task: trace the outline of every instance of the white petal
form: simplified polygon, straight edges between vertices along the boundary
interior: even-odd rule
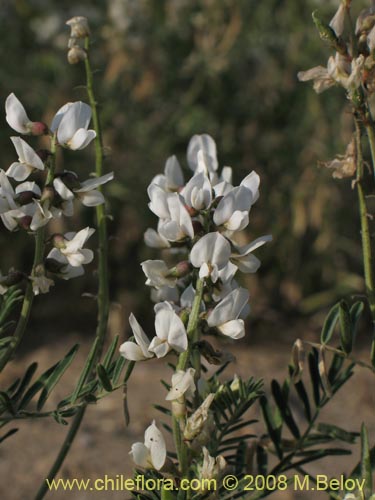
[[[212,137],[207,134],[203,134],[201,135],[194,135],[191,139],[188,146],[187,155],[187,159],[190,167],[194,172],[198,167],[198,152],[201,151],[203,152],[204,160],[209,172],[213,172],[217,170],[218,166],[216,147],[215,142]]]
[[[209,233],[202,237],[193,247],[190,254],[190,259],[193,266],[199,268],[204,263],[217,265],[219,269],[223,268],[228,263],[231,251],[230,245],[227,239],[217,232]]]
[[[166,340],[163,340],[156,336],[152,339],[152,340],[149,347],[149,351],[155,353],[158,359],[159,358],[163,357],[170,351],[170,347]]]
[[[176,190],[184,184],[184,179],[182,171],[179,163],[175,155],[173,155],[167,159],[164,172],[165,172],[165,177],[168,190]]]
[[[78,101],[70,104],[67,108],[62,117],[58,126],[57,133],[57,138],[59,143],[64,145],[69,143],[73,137],[79,129],[87,129],[91,118],[91,108],[86,104],[82,102]]]
[[[100,191],[96,190],[92,190],[92,191],[81,193],[79,193],[79,197],[83,205],[90,207],[97,206],[102,204],[105,203],[105,199],[103,194]]]
[[[122,344],[121,345],[119,349],[120,353],[124,358],[129,360],[132,361],[141,361],[147,359],[144,355],[140,346],[135,343],[130,341],[127,341]]]
[[[13,143],[19,158],[20,162],[25,164],[30,167],[40,170],[44,170],[44,165],[41,159],[34,150],[26,141],[19,137],[10,137]]]
[[[140,348],[143,354],[144,358],[150,358],[154,356],[149,352],[149,348],[150,342],[147,336],[135,317],[132,312],[129,317],[129,322],[136,341]]]
[[[69,108],[73,103],[69,102],[61,107],[57,112],[54,117],[51,124],[50,129],[54,134],[57,130],[59,126],[64,115]]]
[[[221,333],[234,339],[239,339],[244,337],[245,333],[244,325],[244,321],[242,319],[238,319],[236,320],[232,320],[219,326],[218,328]]]
[[[150,463],[150,450],[142,443],[139,442],[132,445],[130,453],[136,465],[137,465],[144,468],[149,468],[151,464]]]
[[[230,293],[220,302],[216,306],[212,311],[208,317],[207,322],[210,327],[221,325],[227,322],[238,318],[242,310],[248,302],[249,294],[247,290],[243,288],[239,288],[234,290]]]
[[[169,248],[170,246],[168,240],[158,233],[155,229],[151,228],[149,228],[145,231],[144,236],[144,240],[147,246],[148,246],[152,248]]]
[[[69,189],[67,187],[61,179],[61,178],[58,177],[54,179],[53,184],[54,188],[63,200],[70,200],[74,199],[74,195],[72,191]]]
[[[165,462],[166,458],[166,446],[164,438],[162,434],[153,421],[152,425],[147,428],[145,432],[145,445],[150,451],[152,465],[154,466],[156,470],[160,470],[163,466]]]
[[[30,121],[23,106],[16,96],[12,93],[7,97],[5,105],[6,113],[6,120],[11,127],[19,133],[24,134],[28,134],[29,132],[27,125]]]
[[[93,130],[87,130],[83,128],[81,128],[76,131],[73,136],[66,144],[70,149],[75,150],[80,150],[85,148],[96,136],[96,132]]]
[[[87,180],[81,183],[81,187],[79,189],[75,189],[75,192],[79,192],[77,193],[91,191],[99,186],[104,184],[108,182],[114,178],[114,173],[112,172],[103,176],[90,179]]]
[[[28,178],[31,173],[32,173],[32,169],[26,165],[22,163],[21,163],[16,162],[11,164],[11,165],[6,172],[7,176],[12,178],[19,182],[21,182]]]

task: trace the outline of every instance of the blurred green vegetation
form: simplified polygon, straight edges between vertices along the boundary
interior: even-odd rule
[[[363,290],[360,239],[355,195],[350,188],[350,180],[334,181],[329,171],[317,168],[317,162],[344,152],[351,135],[351,120],[344,94],[337,88],[318,97],[309,85],[297,82],[296,72],[327,62],[329,51],[319,39],[311,20],[311,12],[316,9],[329,21],[339,2],[304,0],[79,0],[15,0],[4,4],[0,14],[2,37],[0,49],[0,101],[13,91],[24,104],[31,118],[48,120],[65,101],[85,99],[83,66],[69,66],[66,60],[66,47],[69,31],[64,22],[74,15],[84,15],[89,18],[93,36],[92,50],[107,153],[106,169],[115,171],[117,181],[107,188],[114,220],[111,224],[111,282],[112,298],[130,308],[152,313],[139,262],[147,258],[158,258],[158,254],[145,248],[142,237],[144,230],[157,222],[148,210],[146,188],[152,177],[163,170],[166,157],[176,153],[184,166],[186,148],[191,134],[207,132],[217,141],[220,164],[233,166],[236,183],[254,168],[262,178],[260,200],[252,210],[248,239],[272,232],[275,241],[257,253],[263,264],[260,273],[249,278],[254,317],[279,317],[284,314],[312,312],[330,304],[339,296]],[[91,272],[87,278],[57,285],[48,298],[38,299],[37,318],[56,317],[57,307],[51,313],[48,304],[62,304],[59,326],[67,315],[74,319],[74,326],[90,328],[94,325],[95,307],[88,299],[78,299],[79,293],[96,291]],[[2,272],[12,265],[24,268],[32,258],[32,244],[23,233],[11,234],[1,228]],[[84,178],[93,168],[93,150],[83,152],[64,152],[67,168],[81,172]],[[8,137],[13,134],[2,117],[0,138],[3,169],[14,160],[14,152]],[[93,213],[84,208],[66,228],[90,224]],[[71,296],[78,297],[69,304]]]

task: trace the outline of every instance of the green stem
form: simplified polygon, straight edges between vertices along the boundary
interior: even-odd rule
[[[195,378],[200,372],[200,354],[192,348],[192,345],[199,340],[199,331],[198,327],[199,317],[199,313],[202,300],[204,285],[204,280],[198,278],[196,284],[196,291],[187,327],[188,344],[188,348],[185,352],[181,353],[176,367],[176,371],[181,370],[186,370],[189,360],[196,371],[195,374]],[[185,476],[188,468],[188,449],[184,441],[182,436],[185,418],[185,416],[177,415],[173,415],[173,403],[172,406],[172,425],[174,441],[180,468],[182,475]],[[184,406],[184,400],[180,405]]]
[[[189,344],[188,349],[179,356],[179,360],[176,369],[179,370],[185,370],[186,368],[192,352],[192,343],[199,341],[199,331],[197,327],[199,319],[199,314],[203,293],[204,284],[204,280],[198,278],[196,284],[196,291],[187,327],[187,335],[189,340]],[[200,371],[200,359],[199,362],[199,369],[197,366],[197,357],[193,355],[193,366],[196,370]]]
[[[3,370],[16,351],[25,333],[30,317],[34,296],[32,282],[33,281],[29,280],[26,287],[21,310],[17,325],[11,342],[0,359],[0,372]],[[36,267],[43,262],[45,231],[45,227],[41,227],[36,231],[35,236],[34,257],[31,274],[32,276]],[[55,168],[56,144],[56,139],[54,135],[51,139],[51,156],[49,162],[49,167],[45,185],[47,185],[53,180]]]
[[[80,408],[73,421],[70,427],[66,437],[57,457],[46,479],[42,483],[35,497],[35,500],[42,500],[46,494],[49,490],[47,481],[51,482],[55,477],[66,457],[77,433],[85,413],[86,405]]]
[[[371,355],[372,364],[375,366],[375,285],[373,265],[373,253],[368,214],[364,189],[364,171],[361,140],[361,128],[359,120],[356,117],[355,121],[356,133],[357,167],[357,177],[356,182],[358,197],[362,244],[364,271],[365,282],[367,295],[373,323],[373,335]],[[369,134],[369,140],[372,153],[375,153],[372,148],[375,146],[375,141],[370,140],[370,137],[374,138],[372,133]],[[375,167],[375,156],[373,156],[373,167]]]
[[[93,357],[99,360],[103,350],[107,328],[109,313],[109,289],[108,250],[107,227],[105,205],[103,204],[96,207],[96,217],[99,243],[98,254],[98,314],[96,334],[96,349]],[[85,48],[87,56],[85,60],[86,83],[86,87],[92,114],[93,125],[96,133],[95,144],[95,171],[97,178],[103,175],[103,150],[102,137],[99,116],[94,90],[93,75],[89,58],[89,37],[85,37]],[[69,430],[58,455],[48,475],[48,479],[53,479],[60,469],[78,432],[86,409],[86,404],[78,412],[73,419]],[[41,487],[35,500],[39,500],[43,498],[47,491],[47,485],[45,481]],[[95,377],[95,370],[94,368],[90,378]]]
[[[109,312],[109,289],[108,252],[107,221],[105,204],[101,204],[96,207],[96,215],[99,240],[98,263],[98,278],[99,282],[98,295],[98,324],[96,334],[98,341],[97,357],[99,358],[103,348],[107,327]],[[101,130],[96,98],[94,92],[93,76],[89,56],[89,37],[85,38],[85,47],[87,55],[85,62],[87,92],[92,112],[93,125],[96,133],[95,144],[95,169],[97,177],[103,176],[103,147]]]

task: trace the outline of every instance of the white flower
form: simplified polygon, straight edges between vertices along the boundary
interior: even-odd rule
[[[326,90],[335,85],[335,81],[329,74],[327,68],[320,65],[312,68],[308,70],[299,72],[297,76],[300,81],[304,82],[312,80],[314,81],[313,87],[315,91],[319,94]]]
[[[139,361],[148,359],[154,357],[154,354],[149,352],[149,348],[150,342],[147,336],[133,314],[131,313],[129,318],[129,322],[133,333],[134,334],[135,342],[127,341],[122,344],[119,349],[121,355],[125,358],[132,361]]]
[[[55,178],[53,182],[53,186],[62,199],[67,202],[72,202],[75,196],[81,201],[83,205],[90,207],[96,206],[104,203],[105,201],[103,194],[98,190],[96,188],[108,182],[114,178],[113,171],[103,176],[89,179],[80,183],[80,187],[69,189],[60,177]],[[70,209],[69,213],[71,213]]]
[[[215,393],[210,393],[196,411],[187,419],[186,424],[184,431],[184,439],[190,441],[194,439],[202,430],[208,418],[209,412],[209,408],[213,401],[215,397]]]
[[[66,259],[70,265],[74,267],[78,267],[84,264],[90,263],[93,259],[93,251],[89,249],[82,248],[88,239],[95,231],[94,229],[87,227],[76,233],[67,233],[64,240],[63,245],[58,249],[61,253]]]
[[[178,352],[186,351],[188,344],[186,330],[182,321],[176,313],[172,310],[161,309],[156,313],[155,320],[155,327],[156,335],[152,340],[149,347],[149,351],[154,353],[158,358],[163,357],[172,349]]]
[[[236,251],[233,252],[230,259],[232,263],[233,263],[238,267],[241,272],[248,273],[255,273],[259,268],[261,263],[251,252],[268,242],[272,241],[272,235],[266,235],[258,238],[249,244],[242,247],[236,247]]]
[[[187,158],[190,168],[194,171],[202,171],[204,167],[211,174],[215,174],[218,168],[216,144],[212,137],[207,134],[203,134],[201,135],[194,135],[189,142],[187,152]],[[202,165],[198,165],[200,161]]]
[[[54,281],[46,277],[45,270],[43,264],[36,267],[33,275],[29,277],[32,282],[32,286],[34,295],[38,295],[41,293],[43,294],[48,293],[51,286],[54,286]]]
[[[18,137],[11,137],[11,139],[18,155],[18,162],[14,162],[9,168],[6,173],[8,176],[13,178],[17,181],[22,181],[26,179],[34,170],[44,171],[44,165],[41,159],[37,154],[22,138]]]
[[[177,277],[170,276],[170,270],[167,266],[164,261],[160,260],[148,260],[141,263],[142,269],[147,278],[146,285],[151,286],[158,288],[162,287],[167,286],[172,288],[175,287],[177,281]]]
[[[46,125],[41,122],[32,122],[28,117],[24,108],[22,104],[14,94],[15,93],[11,93],[7,98],[5,103],[6,115],[6,120],[11,127],[17,132],[22,134],[33,135],[41,135],[47,133],[48,130]]]
[[[70,279],[80,276],[84,274],[83,264],[89,264],[93,259],[93,250],[85,249],[83,247],[87,240],[95,231],[94,229],[87,227],[77,233],[73,232],[65,234],[60,243],[59,248],[53,248],[47,256],[47,259],[51,259],[57,261],[61,266],[60,274],[63,279]]]
[[[162,220],[159,227],[159,233],[167,240],[172,242],[179,241],[187,237],[194,238],[194,232],[191,218],[183,203],[180,194],[174,193],[167,196],[167,200],[168,217]]]
[[[225,267],[228,263],[231,251],[230,245],[227,239],[217,232],[209,233],[202,237],[193,247],[190,254],[190,260],[193,266],[200,269],[199,274],[200,278],[211,276],[212,282],[216,282],[218,278],[218,272]]]
[[[329,26],[332,28],[338,38],[341,36],[344,30],[345,21],[346,13],[346,7],[344,2],[341,2],[339,7],[331,21],[330,20]]]
[[[226,462],[223,456],[220,455],[215,458],[209,455],[209,453],[206,447],[203,447],[203,463],[198,466],[198,475],[200,479],[216,479],[224,469],[226,465]],[[202,482],[202,487],[206,484],[203,480]]]
[[[249,222],[249,213],[251,206],[254,202],[254,199],[251,191],[243,185],[235,188],[222,198],[215,211],[213,219],[215,224],[222,227],[226,230],[231,232],[235,231],[239,231],[245,228]]]
[[[187,205],[197,210],[201,210],[205,209],[209,207],[212,201],[212,189],[210,181],[205,173],[201,172],[202,173],[195,174],[186,185],[181,192],[181,195],[184,199]]]
[[[166,400],[172,401],[177,400],[184,396],[187,397],[192,397],[194,394],[196,389],[194,379],[195,371],[193,368],[189,368],[185,371],[181,370],[177,370],[172,376],[172,383],[171,388],[166,396]]]
[[[184,179],[182,171],[178,160],[175,155],[173,155],[167,159],[164,171],[164,174],[160,174],[154,177],[150,185],[155,184],[162,188],[166,192],[174,192],[179,190],[184,184]]]
[[[53,119],[51,126],[51,132],[56,133],[57,131],[57,139],[60,145],[73,150],[77,150],[85,148],[96,136],[96,132],[93,130],[87,130],[91,119],[91,107],[85,103],[79,101],[72,103],[68,103],[61,107]]]
[[[144,443],[138,442],[133,444],[130,453],[136,465],[145,468],[151,468],[159,470],[163,467],[166,459],[166,446],[164,438],[162,434],[157,427],[154,420],[151,425],[146,430],[144,436]]]
[[[243,319],[238,319],[240,315],[248,303],[249,295],[248,291],[243,288],[237,288],[230,293],[220,302],[216,306],[211,312],[207,318],[207,322],[210,327],[217,327],[221,333],[234,339],[239,339],[245,336],[244,323]]]

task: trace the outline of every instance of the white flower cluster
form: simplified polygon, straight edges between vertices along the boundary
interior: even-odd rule
[[[184,354],[192,340],[188,336],[186,324],[197,295],[198,281],[203,288],[199,309],[199,329],[237,339],[245,336],[244,319],[249,312],[248,291],[238,285],[235,279],[236,272],[255,273],[261,264],[252,252],[273,238],[269,235],[263,236],[244,246],[237,244],[237,234],[248,226],[251,207],[259,197],[259,176],[254,170],[243,179],[239,186],[232,185],[232,169],[226,166],[219,172],[215,141],[208,134],[193,136],[188,146],[187,161],[193,176],[187,181],[175,155],[167,160],[163,174],[157,175],[148,186],[149,208],[159,218],[157,230],[149,228],[145,234],[145,241],[148,246],[169,251],[172,257],[180,260],[172,268],[164,260],[147,260],[141,264],[146,278],[146,285],[152,287],[152,295],[155,301],[155,336],[150,340],[132,313],[129,320],[135,340],[127,341],[120,346],[120,352],[127,360],[138,361],[164,357],[171,351]],[[173,414],[178,415],[178,405],[182,404],[182,416],[186,412],[183,402],[184,398],[192,397],[196,391],[196,370],[190,367],[173,373],[170,391],[166,397],[174,406]],[[196,413],[189,417],[185,439],[191,440],[201,433],[208,416],[208,409],[214,395],[210,395]],[[133,458],[138,465],[160,469],[161,453],[153,458],[153,447],[149,447],[147,435],[144,444],[137,443],[132,449]],[[217,468],[216,461],[207,455],[206,460],[212,465],[208,468]],[[157,443],[165,442],[157,437]],[[151,429],[156,432],[154,423]]]
[[[58,173],[50,172],[51,151],[44,150],[36,151],[21,137],[10,137],[19,158],[5,171],[0,169],[0,217],[5,227],[11,232],[21,228],[33,233],[53,219],[63,216],[72,216],[74,212],[74,199],[80,200],[83,205],[91,207],[104,203],[103,194],[96,188],[113,179],[113,173],[81,182],[75,172],[65,171]],[[5,105],[7,122],[17,132],[24,135],[50,135],[53,146],[59,146],[73,150],[82,150],[96,137],[95,131],[88,129],[91,118],[91,107],[82,102],[67,103],[58,110],[49,127],[42,122],[34,122],[30,120],[22,104],[13,93],[8,96]],[[86,228],[76,233],[68,233],[64,235],[56,235],[52,240],[54,247],[46,257],[45,266],[39,266],[37,271],[30,278],[33,282],[34,294],[46,293],[54,281],[46,277],[45,270],[64,279],[68,279],[84,274],[82,265],[91,262],[93,255],[92,251],[83,249],[83,245],[95,230]],[[6,292],[7,277],[1,277],[2,293]]]
[[[355,29],[355,35],[356,55],[351,49],[352,39],[346,43],[343,37],[346,21],[347,13],[350,7],[350,0],[341,0],[337,10],[329,25],[325,26],[318,20],[317,25],[323,39],[329,40],[336,49],[335,55],[329,57],[327,66],[318,66],[298,73],[299,80],[304,81],[314,80],[314,89],[318,94],[335,85],[339,85],[347,91],[349,98],[353,98],[357,89],[362,85],[365,90],[371,92],[375,91],[374,80],[375,60],[374,56],[375,42],[375,6],[362,10],[357,19]]]

